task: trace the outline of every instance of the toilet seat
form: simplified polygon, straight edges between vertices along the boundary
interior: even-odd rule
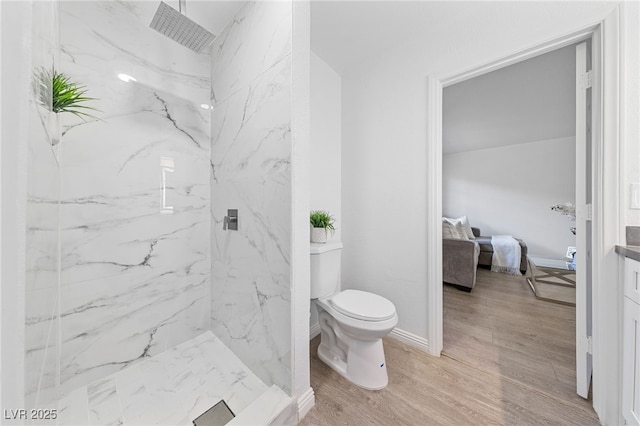
[[[340,313],[348,317],[364,321],[385,321],[393,318],[396,314],[395,307],[392,302],[379,295],[363,291],[349,289],[341,292],[330,298],[329,302],[334,309]]]

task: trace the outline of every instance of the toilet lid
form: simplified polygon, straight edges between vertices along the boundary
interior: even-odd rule
[[[363,320],[374,321],[382,321],[392,318],[396,312],[395,307],[390,301],[383,297],[375,294],[362,291],[349,289],[341,292],[332,297],[330,300],[331,305],[339,312],[350,317]]]

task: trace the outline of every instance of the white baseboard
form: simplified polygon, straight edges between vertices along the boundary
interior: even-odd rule
[[[428,340],[416,335],[397,328],[396,328],[391,331],[389,336],[418,349],[425,352],[430,353],[430,349]]]
[[[314,406],[315,404],[315,397],[313,389],[309,386],[308,390],[303,393],[298,399],[298,422],[301,421]]]
[[[318,322],[317,322],[310,327],[309,336],[309,340],[313,339],[314,338],[320,334],[321,330]]]
[[[389,336],[419,349],[425,352],[430,353],[430,349],[428,340],[416,335],[397,328],[394,328],[389,335]],[[309,334],[310,336],[310,340],[319,335],[321,331],[318,323],[311,325]]]
[[[566,264],[568,260],[552,259],[544,258],[533,256],[529,256],[532,262],[537,266],[554,268],[561,269],[565,269],[567,268]]]

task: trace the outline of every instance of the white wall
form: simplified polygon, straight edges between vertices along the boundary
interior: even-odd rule
[[[293,36],[292,55],[293,97],[292,122],[292,200],[293,207],[292,242],[292,284],[293,317],[291,326],[293,330],[293,393],[297,399],[299,419],[303,418],[313,406],[315,402],[313,390],[310,385],[309,331],[308,325],[310,308],[310,258],[309,251],[310,229],[309,225],[310,183],[309,157],[310,145],[310,80],[311,76],[310,33],[310,6],[308,2],[293,2]]]
[[[622,137],[630,141],[636,141],[636,143],[630,143],[623,146],[622,155],[624,162],[625,177],[621,189],[621,198],[624,202],[622,208],[625,213],[623,223],[629,226],[640,226],[640,209],[631,209],[629,203],[630,195],[630,184],[640,184],[640,142],[640,122],[638,118],[640,109],[640,68],[640,56],[638,52],[637,40],[640,40],[640,2],[625,2],[624,7],[625,12],[621,20],[622,29],[625,39],[636,42],[623,44],[623,66],[622,77],[625,90],[625,104],[621,107],[622,129]]]
[[[342,98],[341,77],[325,62],[313,52],[311,52],[310,95],[311,124],[310,167],[310,210],[328,210],[334,218],[336,231],[330,240],[335,241],[341,241],[342,237],[341,185],[342,173],[341,167],[342,149]],[[315,308],[311,306],[310,328],[314,331],[318,327],[317,314]]]
[[[511,235],[527,242],[529,256],[563,261],[567,246],[575,246],[575,237],[568,228],[576,225],[566,217],[550,210],[550,206],[568,201],[575,202],[575,137],[549,140],[456,153],[443,156],[443,215],[450,217],[468,216],[472,226],[480,228],[483,235]]]
[[[341,241],[342,228],[341,195],[341,165],[342,133],[341,78],[333,69],[314,53],[311,51],[311,135],[310,158],[310,209],[315,210],[325,210],[330,212],[334,218],[336,231],[331,240],[336,241]]]
[[[427,326],[427,288],[440,284],[427,282],[425,259],[427,255],[426,242],[437,240],[438,236],[426,234],[427,194],[426,166],[429,162],[424,144],[427,139],[427,77],[443,79],[531,48],[609,19],[608,26],[604,27],[607,62],[604,78],[608,86],[605,102],[610,106],[617,101],[614,85],[618,54],[622,67],[630,63],[636,69],[640,52],[640,42],[627,23],[637,22],[638,6],[628,1],[617,11],[618,3],[572,2],[473,2],[483,8],[482,13],[468,14],[464,25],[452,25],[430,37],[410,41],[391,52],[385,51],[343,76],[343,167],[350,175],[343,174],[343,211],[344,231],[343,282],[353,283],[354,287],[379,293],[393,301],[398,311],[400,328],[426,338]],[[616,401],[617,332],[615,320],[611,320],[612,328],[599,330],[605,346],[610,345],[610,378],[604,376],[606,364],[599,360],[600,371],[594,372],[594,380],[603,383],[597,394],[598,413],[606,424],[618,424]],[[630,125],[640,114],[637,102],[629,95],[625,85],[638,76],[626,69],[620,92],[621,124],[608,118],[604,127],[608,137],[616,138],[618,130],[622,130],[620,142],[624,151],[638,145],[637,127]],[[620,239],[625,221],[621,216],[619,222],[608,218],[601,248],[608,257],[604,270],[611,271],[611,264],[618,261],[612,248]],[[614,147],[606,148],[607,179],[611,179],[611,170],[623,178],[628,174],[624,163]],[[615,313],[620,289],[615,287],[609,295],[599,294],[599,305]],[[623,210],[626,202],[616,194],[603,194],[607,206],[614,202]],[[618,45],[614,22],[619,15],[624,26],[620,38],[620,52],[612,50]]]
[[[464,25],[453,25],[429,38],[412,39],[390,51],[382,51],[375,57],[343,76],[343,177],[343,275],[342,282],[359,289],[372,291],[388,298],[396,305],[399,317],[399,328],[426,339],[427,333],[427,273],[425,265],[427,240],[434,237],[426,234],[427,190],[427,150],[425,144],[427,129],[426,76],[443,78],[515,53],[595,23],[603,19],[616,5],[565,2],[516,3],[489,2],[476,6],[483,8],[483,13],[470,14]],[[638,49],[637,40],[631,39],[632,47]]]

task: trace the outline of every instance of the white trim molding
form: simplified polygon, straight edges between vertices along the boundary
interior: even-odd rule
[[[302,420],[315,405],[315,396],[314,391],[310,386],[298,399],[297,403],[298,411],[298,422]]]
[[[432,351],[429,344],[429,340],[398,328],[395,328],[390,332],[389,337],[393,338],[409,345],[417,348],[422,351],[432,354]],[[321,331],[320,327],[318,323],[311,326],[309,334],[310,336],[309,341],[319,335]]]
[[[389,336],[393,338],[430,354],[433,353],[429,344],[429,340],[398,328],[394,328],[390,333]],[[321,331],[320,327],[318,323],[311,326],[309,334],[310,336],[310,340],[314,338],[319,335]]]
[[[523,50],[493,62],[443,78],[441,81],[443,87],[459,83],[485,74],[546,53],[589,39],[600,25],[596,24],[589,27],[567,35],[558,39],[555,39],[528,49]]]
[[[430,354],[432,353],[428,340],[416,335],[397,328],[394,328],[389,335],[390,337],[400,341]]]
[[[427,347],[430,354],[439,357],[443,346],[442,263],[442,158],[442,83],[436,78],[428,77],[427,82],[427,182],[427,251],[426,266],[427,270],[428,324],[427,336],[430,343]]]
[[[320,326],[318,322],[317,322],[311,326],[309,332],[309,340],[311,340],[320,334],[321,331]]]
[[[0,170],[1,174],[0,199],[2,210],[0,225],[0,261],[1,265],[0,272],[0,337],[0,404],[4,409],[25,408],[25,327],[26,263],[27,173],[29,141],[29,126],[40,125],[30,119],[30,76],[32,72],[32,30],[34,5],[32,1],[0,2],[2,13],[0,32],[2,59],[2,72],[0,77],[2,113],[0,132]]]
[[[621,342],[623,289],[619,274],[619,256],[614,252],[616,244],[624,241],[621,216],[622,212],[621,204],[625,198],[620,198],[620,183],[623,179],[620,157],[621,147],[620,134],[621,130],[620,103],[625,90],[621,77],[621,60],[620,5],[604,21],[593,37],[594,53],[600,53],[600,58],[594,58],[595,79],[600,80],[600,90],[593,92],[593,105],[601,104],[599,123],[594,123],[593,133],[595,141],[593,167],[595,196],[593,200],[593,238],[592,247],[593,269],[593,379],[593,406],[603,424],[624,424],[621,409]]]

